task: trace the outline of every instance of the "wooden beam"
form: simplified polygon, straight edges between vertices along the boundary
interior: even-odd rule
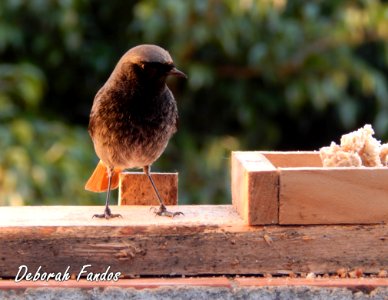
[[[69,272],[77,275],[84,265],[91,265],[87,270],[91,272],[104,272],[109,265],[111,272],[121,272],[124,276],[137,275],[188,275],[211,274],[256,274],[294,272],[332,273],[341,268],[362,268],[365,273],[377,272],[381,269],[388,269],[388,261],[386,253],[388,238],[388,225],[322,226],[247,226],[231,205],[213,206],[178,206],[185,215],[172,218],[154,216],[147,206],[112,206],[113,213],[120,213],[123,218],[109,220],[101,219],[92,219],[92,215],[101,211],[102,207],[83,206],[19,207],[0,207],[0,277],[15,277],[21,265],[26,265],[32,274],[41,266],[41,272],[64,272],[69,265]]]
[[[119,199],[119,205],[159,205],[159,203],[148,177],[143,172],[120,172]],[[161,197],[166,205],[178,205],[178,173],[152,173],[152,177]]]

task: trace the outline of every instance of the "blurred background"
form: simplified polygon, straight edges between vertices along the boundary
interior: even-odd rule
[[[106,80],[120,57],[131,47],[143,43],[157,44],[169,50],[177,66],[189,76],[188,80],[174,79],[168,82],[177,99],[180,112],[179,132],[172,138],[166,151],[153,167],[154,171],[179,171],[179,200],[182,204],[230,202],[230,151],[235,150],[316,150],[334,140],[338,142],[341,135],[369,123],[373,125],[377,139],[388,140],[388,4],[383,1],[353,1],[219,0],[156,1],[28,0],[1,0],[0,5],[0,205],[103,204],[105,196],[84,191],[84,185],[98,161],[87,131],[88,118],[94,96]]]

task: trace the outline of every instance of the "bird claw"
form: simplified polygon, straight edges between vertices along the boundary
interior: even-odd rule
[[[109,208],[105,210],[103,214],[94,214],[92,218],[103,218],[107,219],[118,218],[122,218],[122,215],[120,214],[112,214]]]
[[[165,210],[167,211],[159,211],[155,212],[156,215],[161,216],[166,216],[172,218],[173,218],[178,215],[184,215],[183,212],[172,212]]]
[[[103,213],[105,214],[94,214],[92,218],[103,218],[107,219],[118,218],[122,218],[122,215],[120,214],[107,214]]]
[[[178,215],[184,215],[184,213],[182,212],[172,212],[167,210],[165,206],[160,206],[159,209],[154,208],[156,207],[151,207],[150,210],[152,210],[155,215],[160,216],[164,216],[168,217],[173,218]]]

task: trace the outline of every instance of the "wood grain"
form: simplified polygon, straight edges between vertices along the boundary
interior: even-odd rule
[[[232,203],[247,224],[252,225],[274,224],[278,223],[278,202],[277,198],[278,192],[278,174],[276,169],[267,158],[258,152],[232,152],[231,191],[232,189]]]
[[[289,169],[281,169],[280,182],[279,220],[280,224],[368,224],[388,222],[388,168],[380,168],[291,168]]]
[[[159,205],[159,202],[148,178],[143,172],[120,172],[119,199],[119,205]],[[178,205],[178,173],[152,173],[152,177],[165,205]]]
[[[232,197],[234,206],[248,224],[254,225],[267,224],[271,221],[286,225],[319,224],[375,224],[388,222],[388,168],[384,167],[380,168],[323,168],[318,152],[249,152],[233,152],[232,157]]]
[[[315,151],[294,151],[280,152],[264,151],[259,152],[266,157],[275,167],[281,168],[304,167],[315,167],[319,168],[323,166],[319,155],[319,152]]]
[[[323,273],[334,272],[340,268],[362,268],[366,273],[388,268],[388,259],[386,253],[388,238],[388,225],[323,226],[247,226],[231,206],[179,206],[185,215],[173,219],[156,217],[144,206],[112,206],[113,212],[122,214],[122,219],[106,220],[94,219],[90,216],[102,207],[0,207],[0,277],[14,277],[20,265],[27,265],[31,272],[35,272],[40,265],[45,272],[62,272],[70,265],[70,273],[77,273],[84,264],[91,264],[90,271],[101,272],[110,266],[112,272],[120,272],[124,275],[176,275],[223,274],[247,274],[282,273],[286,271]]]

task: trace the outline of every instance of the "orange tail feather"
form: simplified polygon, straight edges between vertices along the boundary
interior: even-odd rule
[[[85,186],[85,190],[91,191],[94,192],[104,192],[108,190],[108,175],[107,168],[101,160],[100,160],[98,164],[90,178],[88,180]],[[114,169],[111,180],[111,190],[112,190],[116,189],[119,185],[119,173],[123,170],[119,169]]]

